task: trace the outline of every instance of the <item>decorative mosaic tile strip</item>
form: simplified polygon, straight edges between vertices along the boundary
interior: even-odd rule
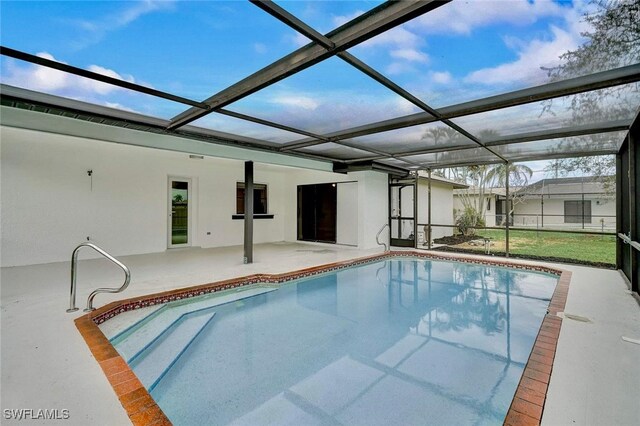
[[[118,353],[94,322],[86,315],[75,320],[76,326],[85,340],[90,350],[102,369],[107,379],[110,383],[133,425],[138,426],[146,425],[162,426],[172,424],[154,400],[123,358]]]
[[[571,272],[563,271],[557,284],[549,305],[548,312],[542,323],[531,353],[504,422],[505,425],[539,425],[541,421],[552,371],[562,320],[557,314],[564,311],[571,278]]]
[[[282,274],[257,274],[178,290],[174,290],[125,300],[108,305],[93,312],[92,319],[97,325],[114,317],[123,312],[194,297],[254,284],[279,284],[331,272],[393,258],[417,258],[433,260],[455,261],[465,263],[512,268],[561,275],[560,270],[543,266],[509,262],[504,260],[492,260],[470,256],[449,256],[441,254],[407,251],[395,251],[370,256],[347,261],[333,263]]]
[[[97,325],[123,312],[143,307],[206,294],[252,284],[269,283],[281,283],[386,259],[408,257],[441,260],[515,268],[554,274],[561,276],[558,283],[536,341],[504,423],[508,425],[539,425],[543,409],[562,319],[554,315],[564,309],[570,280],[572,273],[558,269],[499,260],[494,261],[464,256],[453,256],[407,251],[382,254],[310,268],[290,273],[272,275],[258,274],[179,290],[175,290],[113,302],[75,320],[76,325],[113,388],[133,425],[172,425],[169,420],[124,360],[117,352]]]

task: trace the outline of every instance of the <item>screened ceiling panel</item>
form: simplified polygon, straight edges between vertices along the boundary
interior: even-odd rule
[[[338,58],[331,58],[229,105],[227,109],[317,134],[322,134],[418,112],[418,108]]]
[[[415,170],[421,168],[418,165],[404,161],[400,159],[392,158],[388,158],[386,159],[376,160],[377,163],[385,164],[391,166],[404,169],[411,170]]]
[[[84,69],[99,69],[133,79],[138,83],[199,101],[204,99],[262,68],[299,47],[295,40],[296,32],[247,1],[38,1],[3,2],[1,20],[3,45],[34,54],[42,53],[52,55],[56,59]]]
[[[293,152],[298,152],[329,157],[341,160],[349,160],[369,158],[376,155],[369,152],[333,143],[323,143],[323,144],[297,149]]]
[[[434,108],[439,108],[517,90],[630,65],[637,62],[637,55],[621,53],[609,46],[594,51],[592,60],[577,69],[568,69],[564,72],[549,71],[562,63],[560,56],[590,41],[579,33],[589,27],[577,27],[576,17],[592,11],[582,5],[566,1],[524,1],[484,0],[480,1],[452,1],[349,50],[354,55],[387,76]],[[633,27],[633,19],[610,30],[622,39],[628,39],[622,32]]]
[[[370,148],[393,154],[432,148],[443,147],[477,146],[474,142],[453,129],[441,123],[430,123],[428,124],[415,126],[368,135],[349,139],[348,142],[353,145],[366,148]]]
[[[420,3],[390,2],[374,11],[381,1],[328,1],[263,3],[224,0],[195,2],[157,1],[121,2],[3,2],[0,18],[2,41],[0,67],[3,105],[158,133],[177,131],[197,139],[280,151],[283,155],[301,153],[330,161],[371,160],[408,170],[538,159],[617,152],[626,130],[640,109],[640,67],[636,49],[628,46],[629,29],[636,29],[640,11],[633,0],[596,4],[583,2],[511,0],[507,8],[502,0]],[[301,20],[324,34],[341,26],[337,50],[328,43],[298,50],[311,42],[289,25],[312,36]],[[586,11],[591,22],[621,16],[615,23],[605,22],[607,33],[591,38],[583,25]],[[458,133],[422,110],[440,109],[445,118],[467,113],[451,120],[462,129]],[[347,51],[361,60],[360,71],[343,60],[342,48],[358,43]],[[97,73],[129,83],[126,89],[100,82]],[[460,134],[468,132],[470,138],[488,144],[496,155]],[[420,109],[404,98],[418,97],[427,104]],[[219,113],[221,107],[249,119],[242,119]],[[541,102],[530,100],[578,92]],[[90,70],[96,79],[73,75]],[[588,75],[565,84],[543,85]],[[278,5],[293,13],[300,21],[289,17]],[[471,115],[472,111],[496,109]],[[603,32],[595,24],[590,30]],[[368,39],[384,27],[386,31]]]
[[[361,15],[384,2],[380,0],[361,0],[357,1],[351,0],[321,0],[307,1],[285,0],[278,0],[276,3],[321,33],[325,34],[353,19]],[[300,43],[308,42],[310,41],[302,36],[298,38]]]
[[[625,138],[626,132],[619,131],[606,133],[564,138],[560,138],[538,141],[513,144],[493,147],[494,150],[509,160],[514,161],[518,161],[525,160],[529,158],[538,158],[546,156],[552,156],[556,158],[563,155],[572,156],[576,154],[587,155],[596,153],[600,154],[609,153],[613,154],[618,152]]]
[[[488,141],[500,136],[525,133],[609,121],[626,120],[630,124],[637,113],[640,105],[640,87],[634,83],[594,91],[580,94],[561,97],[548,101],[531,103],[452,119],[452,121],[478,137],[482,141]]]
[[[209,129],[238,135],[279,144],[283,144],[300,138],[299,134],[260,124],[217,113],[213,113],[192,122],[192,125]]]
[[[0,56],[0,83],[20,88],[103,106],[159,118],[168,119],[185,109],[185,104],[179,103],[149,95],[57,70],[3,56]]]
[[[483,148],[477,147],[478,148],[461,149],[461,150],[432,153],[400,157],[401,159],[405,159],[423,166],[427,168],[443,167],[451,165],[497,163],[503,160]]]

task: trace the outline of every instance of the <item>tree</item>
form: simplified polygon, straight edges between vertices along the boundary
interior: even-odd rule
[[[620,67],[640,62],[640,2],[636,0],[594,0],[592,3],[593,11],[584,15],[584,21],[589,24],[590,30],[582,34],[586,38],[586,42],[575,50],[567,52],[561,56],[562,62],[558,67],[547,69],[550,81],[556,81]],[[636,114],[638,85],[628,84],[572,95],[566,104],[557,100],[544,101],[543,113],[553,114],[553,109],[558,106],[570,109],[571,115],[570,124],[575,125],[632,118]],[[615,188],[615,156],[602,156],[600,157],[582,157],[557,160],[550,165],[549,171],[563,176],[574,172],[599,177],[606,190],[611,191]],[[610,146],[611,141],[608,135],[595,135],[572,138],[575,146],[587,144],[595,150],[599,146]],[[571,143],[566,143],[562,148],[570,148]]]
[[[468,189],[460,190],[457,195],[463,206],[463,210],[457,214],[456,223],[460,217],[463,217],[465,228],[472,230],[477,226],[484,226],[484,218],[486,211],[486,200],[492,179],[489,175],[492,166],[485,165],[458,167],[451,169],[454,180],[469,185]]]
[[[483,165],[452,168],[451,172],[455,180],[467,184],[469,188],[459,191],[458,195],[463,207],[456,221],[461,223],[467,229],[477,226],[484,226],[483,222],[486,212],[487,198],[491,193],[491,188],[506,186],[507,167],[505,163],[495,165]],[[513,213],[514,205],[521,201],[525,195],[516,192],[517,187],[525,187],[534,173],[529,167],[521,164],[509,164],[509,182],[514,191],[509,195],[512,200],[509,213]]]
[[[503,222],[513,214],[516,205],[522,202],[526,199],[526,193],[517,190],[527,186],[529,181],[533,174],[533,171],[528,166],[521,164],[508,164],[509,176],[509,185],[511,189],[509,196],[511,203],[507,203],[509,210],[507,216],[503,218]],[[489,172],[490,177],[496,186],[501,187],[506,187],[507,165],[505,164],[494,165]]]

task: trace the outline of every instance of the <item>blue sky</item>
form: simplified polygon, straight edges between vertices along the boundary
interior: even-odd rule
[[[205,99],[305,44],[309,41],[247,1],[45,1],[1,1],[1,36],[3,45],[198,100]],[[351,53],[414,93],[430,105],[438,107],[544,83],[547,75],[539,67],[558,65],[559,55],[584,43],[580,33],[588,28],[580,20],[587,7],[585,0],[565,1],[537,0],[457,0],[351,49]],[[316,132],[328,132],[417,112],[415,107],[338,59],[330,59],[231,105],[230,109]],[[2,57],[2,82],[64,96],[165,118],[169,118],[183,110],[184,106],[60,73]],[[280,5],[323,33],[327,32],[381,3],[377,1],[280,1]],[[273,130],[212,114],[195,124],[281,143],[297,139],[297,135]]]

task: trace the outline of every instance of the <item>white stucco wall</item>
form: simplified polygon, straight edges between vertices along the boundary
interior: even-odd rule
[[[244,180],[244,161],[218,158],[190,159],[188,154],[108,142],[73,136],[1,126],[1,260],[2,266],[11,266],[66,261],[77,244],[88,238],[117,256],[165,251],[167,247],[168,219],[168,177],[190,178],[192,182],[192,246],[211,247],[243,244],[243,220],[231,220],[236,208],[236,183]],[[321,171],[255,163],[254,181],[268,185],[268,210],[275,218],[254,220],[254,243],[296,240],[296,189],[298,184],[354,181],[349,197],[350,202],[357,194],[357,213],[340,203],[338,209],[340,229],[337,241],[356,244],[361,247],[374,247],[376,230],[386,219],[387,175],[376,172],[360,172],[347,175]],[[87,170],[93,170],[92,177],[87,176]],[[93,257],[89,251],[82,257]]]
[[[452,185],[437,181],[433,181],[431,186],[432,206],[431,223],[438,225],[453,225],[454,221],[453,216],[453,189]],[[418,224],[426,224],[428,221],[428,182],[424,180],[419,180],[418,191]],[[453,234],[453,227],[432,227],[432,239],[435,239]],[[419,227],[418,232],[424,232],[423,227]]]
[[[358,246],[358,215],[356,213],[358,209],[358,182],[337,183],[337,198],[336,239],[338,244]]]
[[[386,174],[374,171],[363,171],[350,173],[348,175],[358,181],[358,234],[359,248],[364,249],[379,247],[376,241],[376,235],[383,225],[388,223],[388,177]]]
[[[544,227],[548,226],[572,228],[582,228],[582,223],[565,223],[564,218],[564,200],[582,200],[580,195],[561,196],[556,195],[555,198],[544,198]],[[591,210],[592,218],[591,223],[586,223],[584,227],[601,229],[601,224],[600,220],[604,218],[605,228],[611,228],[615,229],[615,219],[616,211],[615,200],[602,198],[595,198],[591,195],[585,196],[585,201],[591,201]],[[541,207],[541,200],[538,198],[530,198],[514,206],[514,226],[542,226]]]

